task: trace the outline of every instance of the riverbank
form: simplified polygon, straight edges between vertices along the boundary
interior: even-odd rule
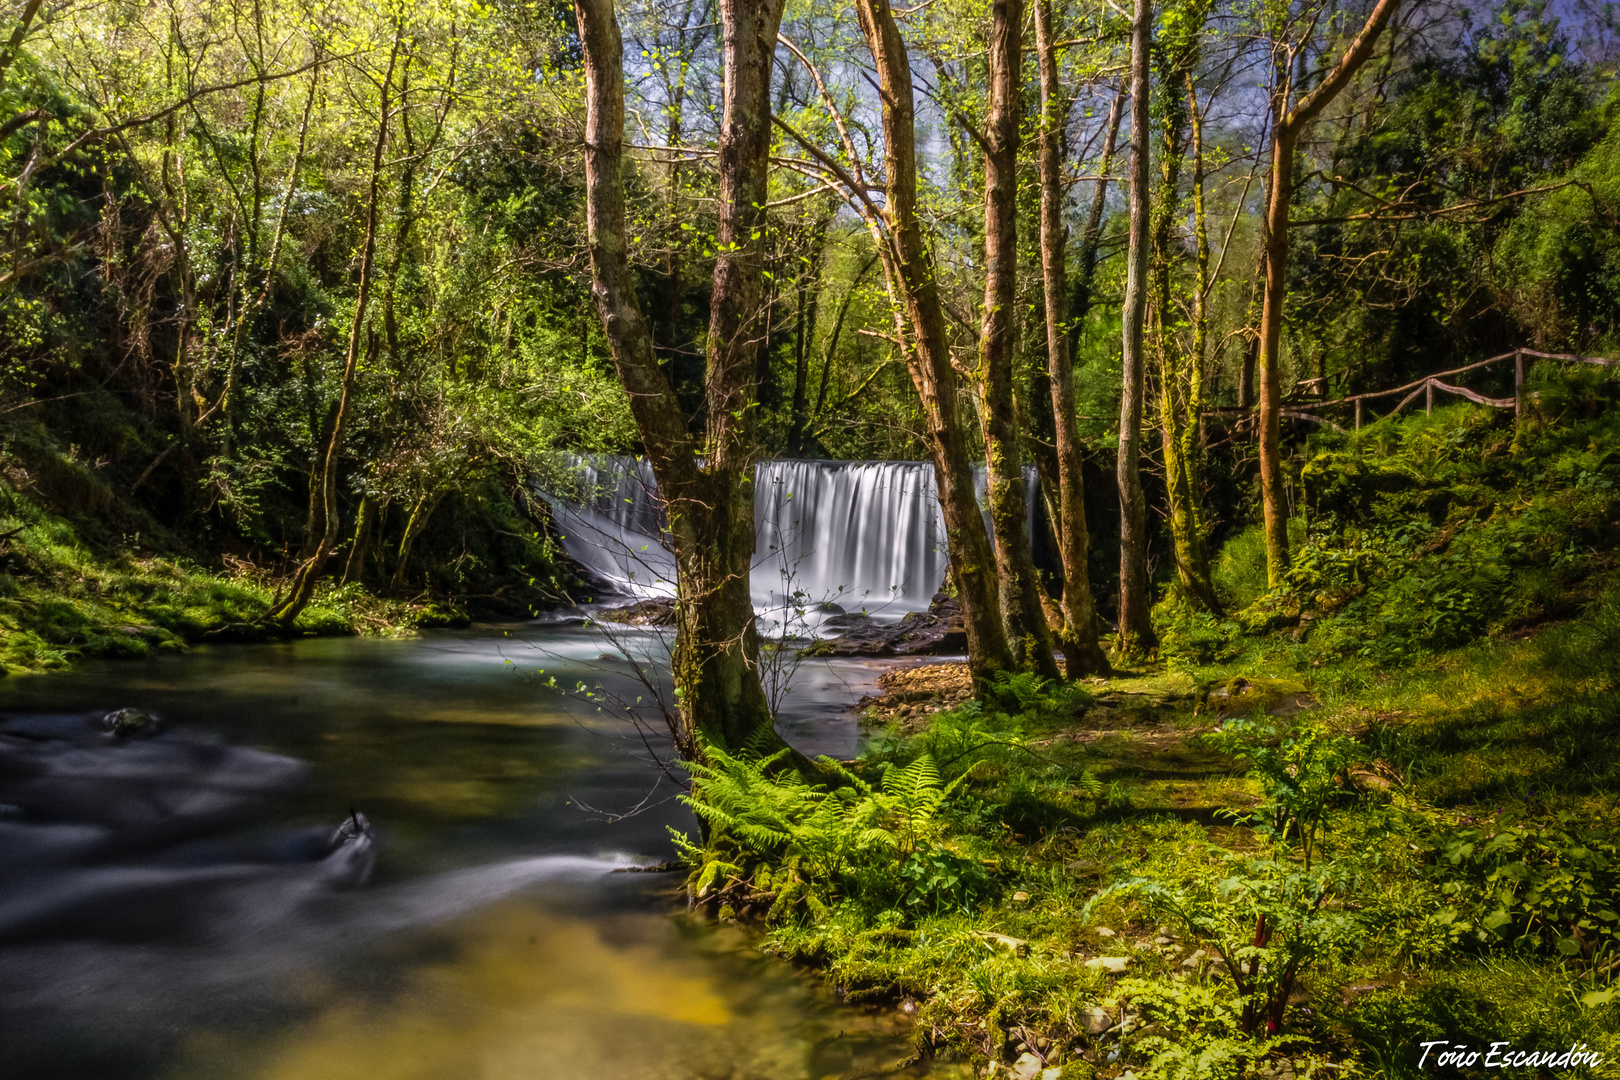
[[[1620,436],[1608,410],[1572,411],[1569,423],[1507,426],[1476,410],[1439,408],[1432,414],[1318,437],[1304,463],[1290,570],[1273,582],[1258,528],[1229,537],[1211,567],[1226,613],[1195,610],[1168,590],[1153,614],[1160,645],[1152,661],[1124,657],[1110,678],[1062,686],[1015,674],[966,699],[961,668],[938,664],[894,670],[862,711],[874,729],[859,759],[822,763],[820,776],[777,778],[770,760],[720,754],[696,776],[693,808],[716,827],[706,850],[689,849],[692,898],[719,917],[763,922],[766,948],[818,968],[851,999],[915,1010],[918,1054],[959,1054],[985,1075],[1165,1079],[1318,1076],[1420,1077],[1423,1043],[1596,1054],[1561,1076],[1620,1077],[1620,585]],[[1453,1075],[1545,1075],[1531,1066]]]
[[[765,949],[820,969],[848,1001],[885,1004],[917,1016],[917,1053],[966,1056],[985,1076],[1300,1077],[1331,1066],[1340,1075],[1415,1076],[1419,1043],[1430,1039],[1548,1049],[1582,1042],[1610,1064],[1567,1075],[1620,1076],[1620,1003],[1613,896],[1620,883],[1620,772],[1611,736],[1620,705],[1620,665],[1604,645],[1620,639],[1620,590],[1612,589],[1577,619],[1534,635],[1479,643],[1364,681],[1343,670],[1296,671],[1282,643],[1232,664],[1146,667],[1094,682],[1086,692],[1008,680],[994,701],[946,704],[965,672],[952,663],[893,670],[860,709],[880,726],[847,776],[866,796],[908,808],[914,832],[885,853],[894,888],[869,880],[855,850],[838,872],[825,871],[841,825],[830,816],[786,829],[786,844],[720,845],[724,871],[694,874],[694,893],[718,915],[766,922]],[[738,819],[769,828],[771,798],[755,788],[761,811]],[[936,778],[908,786],[926,757]]]
[[[0,674],[21,674],[63,669],[83,658],[99,656],[132,657],[199,643],[244,642],[290,637],[359,634],[401,635],[424,627],[466,625],[466,613],[450,605],[378,597],[359,585],[323,585],[289,632],[265,619],[279,584],[271,575],[238,560],[235,570],[209,570],[179,557],[97,552],[83,542],[70,524],[14,497],[0,521]]]

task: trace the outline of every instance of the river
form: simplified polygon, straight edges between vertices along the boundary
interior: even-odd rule
[[[746,931],[684,915],[674,894],[680,874],[619,872],[670,858],[668,827],[689,828],[691,819],[627,725],[597,702],[649,696],[602,639],[583,629],[528,627],[201,649],[147,660],[89,662],[69,673],[0,680],[0,1076],[86,1080],[561,1080],[808,1080],[866,1074],[908,1054],[911,1035],[898,1011],[851,1009],[813,978],[756,952]],[[857,661],[812,661],[797,670],[782,709],[784,732],[805,751],[849,756],[859,741],[847,709],[882,669]],[[156,715],[159,734],[116,738],[101,733],[101,717],[123,707]],[[371,822],[371,840],[334,846],[333,829],[356,810]],[[622,642],[657,668],[658,638],[637,632]],[[593,687],[595,701],[548,687]]]

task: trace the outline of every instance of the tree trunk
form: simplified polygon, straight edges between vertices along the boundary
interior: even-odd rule
[[[1271,98],[1271,172],[1263,236],[1265,266],[1259,342],[1259,458],[1269,584],[1274,587],[1281,583],[1289,563],[1288,519],[1280,455],[1280,415],[1281,395],[1279,357],[1289,252],[1288,215],[1292,200],[1294,157],[1300,135],[1310,122],[1342,91],[1371,54],[1385,25],[1399,8],[1400,0],[1379,0],[1359,33],[1326,76],[1295,105],[1291,104],[1292,71],[1279,71]]]
[[[817,219],[812,231],[811,256],[796,283],[796,314],[794,335],[795,373],[790,426],[785,443],[788,455],[794,457],[802,456],[805,450],[805,438],[810,416],[809,408],[810,354],[818,316],[821,285],[821,272],[825,258],[825,234],[831,218]]]
[[[956,398],[956,375],[949,358],[943,312],[932,260],[918,218],[914,99],[909,56],[887,0],[857,0],[857,11],[878,74],[881,90],[887,187],[883,214],[912,339],[908,360],[927,423],[938,495],[944,515],[953,576],[964,618],[970,666],[977,687],[994,673],[1015,667],[1001,618],[994,559],[975,494],[973,473]]]
[[[748,584],[754,546],[753,421],[761,275],[760,233],[769,142],[769,79],[781,7],[775,0],[726,0],[721,11],[725,64],[725,97],[719,143],[721,259],[716,264],[707,356],[707,438],[702,465],[684,415],[654,356],[651,334],[637,303],[627,256],[626,214],[621,173],[624,123],[622,41],[610,0],[575,0],[586,78],[587,119],[585,145],[588,239],[592,269],[592,293],[616,367],[666,506],[677,565],[677,631],[671,670],[680,699],[680,730],[672,733],[682,754],[699,754],[705,738],[732,749],[774,732],[758,669],[759,645]]]
[[[1150,328],[1159,362],[1159,401],[1161,441],[1174,562],[1181,596],[1198,610],[1215,611],[1219,609],[1203,548],[1194,457],[1201,381],[1202,343],[1190,351],[1183,348],[1172,300],[1172,269],[1179,253],[1172,251],[1175,228],[1181,217],[1180,176],[1189,145],[1189,102],[1178,93],[1167,93],[1161,122],[1160,195],[1152,209],[1152,258]],[[1196,38],[1181,37],[1161,47],[1161,84],[1173,88],[1189,81],[1197,60]],[[1195,165],[1195,220],[1202,224],[1201,165]],[[1207,264],[1207,240],[1200,249]]]
[[[364,575],[364,563],[367,556],[377,512],[376,500],[369,495],[363,495],[357,516],[356,528],[340,582],[344,585],[361,581]]]
[[[390,581],[390,591],[398,593],[404,584],[412,548],[415,540],[426,527],[437,507],[447,492],[446,488],[432,494],[425,494],[418,498],[409,515],[400,541],[395,569]]]
[[[1013,382],[1017,272],[1017,164],[1020,120],[1022,0],[993,0],[990,48],[990,97],[985,129],[985,293],[980,346],[989,505],[999,583],[999,603],[1014,661],[1022,668],[1053,680],[1061,677],[1040,596],[1027,525],[1028,510],[1015,413]]]
[[[1075,412],[1072,357],[1069,350],[1066,267],[1067,231],[1063,221],[1064,191],[1060,147],[1068,110],[1059,82],[1050,0],[1035,0],[1035,23],[1043,116],[1039,143],[1040,213],[1040,247],[1043,278],[1049,382],[1056,449],[1057,507],[1053,520],[1064,578],[1061,606],[1064,625],[1059,639],[1070,679],[1107,670],[1107,661],[1098,641],[1097,622],[1089,578],[1089,538],[1083,496],[1083,457]],[[1115,99],[1100,174],[1107,175],[1122,99]],[[1100,219],[1104,180],[1100,180],[1092,215]]]
[[[1190,70],[1186,76],[1191,127],[1193,164],[1192,189],[1195,242],[1195,270],[1192,339],[1188,360],[1185,418],[1181,431],[1179,451],[1188,499],[1191,550],[1189,566],[1195,576],[1193,586],[1210,612],[1221,616],[1221,606],[1211,578],[1202,501],[1203,412],[1207,394],[1204,377],[1207,350],[1210,255],[1204,185],[1203,118],[1198,106],[1195,77]]]
[[[1280,457],[1280,377],[1278,360],[1288,252],[1287,220],[1291,201],[1295,133],[1285,124],[1273,126],[1271,170],[1263,228],[1264,267],[1261,320],[1259,330],[1257,435],[1259,446],[1259,467],[1269,586],[1279,586],[1289,562],[1288,518]]]
[[[373,282],[381,181],[393,107],[393,78],[402,46],[402,27],[398,25],[381,88],[377,130],[369,174],[366,214],[361,251],[359,280],[340,395],[327,446],[316,483],[319,503],[312,503],[310,532],[315,539],[312,551],[298,569],[289,595],[268,614],[289,629],[312,597],[318,579],[337,542],[339,532],[338,477],[342,445],[347,426]],[[373,332],[367,347],[368,356],[375,353],[378,343]]]
[[[1135,0],[1132,34],[1129,245],[1126,286],[1122,310],[1122,391],[1117,476],[1121,508],[1119,633],[1118,640],[1122,653],[1156,646],[1150,616],[1151,601],[1146,566],[1146,506],[1140,472],[1140,443],[1145,383],[1144,333],[1149,251],[1148,175],[1149,157],[1149,54],[1152,17],[1151,0]]]

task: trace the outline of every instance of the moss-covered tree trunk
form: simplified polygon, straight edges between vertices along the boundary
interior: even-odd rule
[[[1196,435],[1201,398],[1202,345],[1185,349],[1173,294],[1173,271],[1181,252],[1174,250],[1176,229],[1182,218],[1181,171],[1188,152],[1191,131],[1189,102],[1181,90],[1189,83],[1198,55],[1198,29],[1190,27],[1174,35],[1166,34],[1159,47],[1161,117],[1160,185],[1151,213],[1152,264],[1149,325],[1159,367],[1159,401],[1161,444],[1175,569],[1180,592],[1197,609],[1214,612],[1219,609],[1203,544],[1200,506],[1201,491],[1196,476],[1196,444],[1188,435]],[[1202,235],[1201,165],[1195,165],[1195,231]],[[1204,278],[1201,273],[1195,286],[1195,304]],[[1207,240],[1199,250],[1207,266]]]
[[[754,421],[757,347],[761,337],[762,225],[770,131],[769,82],[781,7],[779,0],[726,0],[721,9],[726,93],[719,140],[720,224],[706,356],[707,439],[701,447],[688,433],[686,418],[654,356],[651,332],[639,309],[629,264],[622,168],[624,110],[622,40],[611,0],[575,0],[586,78],[586,172],[588,240],[592,269],[592,296],[665,504],[677,566],[677,633],[671,669],[680,700],[681,729],[674,733],[683,753],[697,753],[704,738],[734,748],[772,730],[772,719],[759,676],[760,647],[754,619],[749,574],[754,548]]]
[[[909,341],[908,362],[926,420],[938,495],[944,516],[953,577],[964,619],[970,665],[976,684],[1014,665],[1001,617],[995,563],[975,493],[973,471],[957,400],[957,378],[949,356],[943,311],[932,259],[923,237],[918,212],[914,98],[909,56],[887,0],[857,0],[857,12],[880,80],[886,173],[886,200],[882,211],[895,281],[904,303]]]
[[[1067,230],[1063,220],[1065,196],[1061,158],[1062,133],[1069,113],[1059,80],[1050,0],[1035,0],[1035,22],[1042,109],[1039,149],[1040,211],[1040,246],[1044,293],[1047,369],[1052,413],[1057,499],[1053,520],[1064,578],[1061,604],[1063,623],[1060,641],[1068,677],[1075,678],[1108,669],[1107,660],[1098,642],[1097,623],[1089,577],[1089,535],[1084,506],[1083,459],[1075,408],[1072,359],[1068,333]],[[1117,97],[1110,116],[1100,175],[1106,176],[1122,104]],[[1096,193],[1093,214],[1100,219],[1103,190]]]
[[[985,218],[984,241],[986,273],[980,344],[983,424],[986,446],[988,494],[1001,611],[1014,661],[1021,668],[1054,679],[1060,677],[1034,565],[1027,523],[1028,511],[1013,390],[1017,261],[1017,171],[1021,113],[1022,0],[993,0],[989,55],[990,93],[984,135]]]
[[[1122,395],[1116,475],[1121,509],[1118,643],[1123,651],[1151,648],[1157,643],[1150,620],[1151,600],[1146,566],[1147,546],[1147,512],[1141,477],[1141,433],[1146,365],[1144,345],[1149,247],[1149,55],[1152,19],[1151,0],[1135,0],[1130,83],[1131,101],[1131,146],[1129,176],[1129,241],[1126,284],[1122,310]]]

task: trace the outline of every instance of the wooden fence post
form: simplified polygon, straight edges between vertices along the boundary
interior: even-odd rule
[[[1360,430],[1362,423],[1363,403],[1359,396],[1354,402],[1354,426],[1356,431]]]
[[[1434,398],[1434,381],[1431,379],[1425,382],[1426,402],[1426,416],[1432,414]]]
[[[1514,354],[1515,372],[1514,395],[1514,407],[1516,424],[1521,420],[1523,411],[1523,394],[1524,360],[1522,348],[1517,348]]]

